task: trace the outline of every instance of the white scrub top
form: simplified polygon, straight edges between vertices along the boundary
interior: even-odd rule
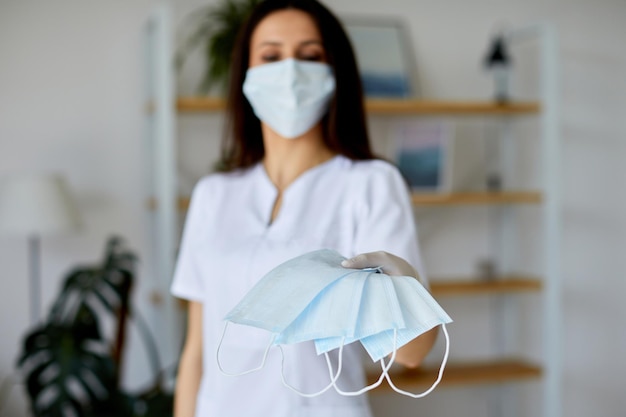
[[[335,157],[303,173],[284,191],[281,208],[274,222],[270,221],[277,192],[261,163],[244,170],[209,175],[201,180],[194,189],[187,217],[171,292],[178,297],[203,303],[203,374],[196,407],[196,417],[371,417],[366,395],[343,397],[331,389],[317,398],[303,398],[285,387],[281,381],[281,356],[278,348],[271,349],[264,368],[257,372],[237,377],[223,376],[216,366],[216,351],[224,326],[223,318],[259,279],[282,262],[307,252],[324,248],[333,249],[347,257],[371,251],[383,250],[404,258],[424,277],[407,186],[395,166],[380,160],[354,161],[342,156]],[[245,326],[229,325],[220,350],[220,362],[226,372],[236,373],[257,367],[270,340],[269,333]],[[316,392],[330,383],[329,372],[323,355],[317,356],[312,342],[285,346],[284,372],[288,383],[305,392]],[[362,349],[357,342],[344,348],[343,369],[338,384],[344,391],[355,391],[365,386]],[[336,370],[336,351],[333,364]]]

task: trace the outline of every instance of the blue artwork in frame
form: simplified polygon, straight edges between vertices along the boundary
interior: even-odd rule
[[[451,128],[450,124],[442,121],[435,121],[415,120],[396,123],[394,132],[396,148],[395,162],[413,191],[420,192],[446,192],[449,188],[451,177]]]
[[[343,19],[346,30],[354,48],[362,80],[365,96],[370,97],[408,98],[416,96],[416,88],[414,80],[414,67],[413,56],[406,29],[398,19],[382,19],[347,17]]]

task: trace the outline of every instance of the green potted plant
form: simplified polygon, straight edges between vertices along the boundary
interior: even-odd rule
[[[136,256],[126,249],[119,238],[112,238],[107,243],[104,261],[99,265],[78,268],[72,271],[65,280],[59,295],[55,301],[45,322],[26,335],[18,362],[18,366],[24,379],[33,415],[38,417],[101,416],[138,417],[143,416],[172,416],[173,394],[165,390],[156,345],[147,327],[138,314],[130,308],[130,294],[133,282]],[[137,323],[155,372],[153,384],[147,391],[139,393],[127,393],[120,387],[119,380],[126,322],[130,320]],[[113,335],[106,335],[102,328],[107,320],[116,324]]]
[[[227,83],[230,70],[231,54],[234,48],[239,30],[252,10],[262,0],[221,0],[218,4],[204,6],[193,11],[184,22],[183,27],[188,33],[184,35],[181,44],[176,53],[176,66],[180,70],[191,51],[201,46],[206,64],[206,69],[198,88],[199,93],[206,95],[213,86],[219,86],[223,92]]]

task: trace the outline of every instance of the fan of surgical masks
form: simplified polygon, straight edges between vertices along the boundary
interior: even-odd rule
[[[449,352],[449,338],[445,325],[453,321],[416,278],[405,276],[391,276],[383,274],[381,268],[349,269],[340,266],[345,257],[332,250],[319,250],[296,257],[278,266],[263,277],[225,318],[224,331],[217,350],[217,360],[220,371],[226,375],[237,376],[256,371],[263,367],[270,348],[274,345],[282,351],[281,345],[313,341],[318,354],[325,354],[331,382],[319,392],[303,393],[291,386],[281,370],[283,384],[303,396],[312,397],[322,394],[332,387],[341,395],[359,395],[380,385],[385,378],[395,391],[414,398],[420,398],[430,393],[441,380]],[[397,349],[438,325],[442,325],[446,340],[445,351],[437,379],[429,389],[422,393],[416,394],[398,389],[393,383],[388,372],[395,359]],[[225,372],[219,361],[219,351],[229,323],[233,323],[261,328],[272,334],[260,366],[242,373],[234,374]],[[357,391],[342,391],[336,383],[341,373],[343,346],[359,341],[374,362],[380,362],[382,371],[378,381]],[[339,348],[339,357],[336,371],[332,366],[327,352]],[[390,355],[388,362],[384,359]]]

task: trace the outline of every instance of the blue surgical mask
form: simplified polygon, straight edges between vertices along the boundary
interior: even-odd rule
[[[391,387],[399,393],[417,398],[427,395],[440,382],[449,351],[449,337],[444,325],[452,321],[416,278],[401,276],[389,276],[374,267],[363,270],[347,269],[341,266],[342,255],[330,250],[321,250],[308,253],[280,265],[263,277],[225,318],[226,322],[222,339],[226,333],[228,323],[242,324],[265,329],[271,334],[263,361],[259,367],[243,373],[252,372],[262,368],[269,349],[274,345],[282,351],[281,345],[309,341],[314,341],[318,353],[326,356],[330,377],[329,385],[317,393],[301,393],[291,386],[282,375],[284,384],[301,395],[309,397],[319,395],[333,387],[341,395],[359,395],[374,388],[387,379]],[[446,350],[438,378],[430,389],[423,393],[414,394],[395,388],[387,372],[394,361],[397,349],[422,334],[441,324],[446,338]],[[357,341],[361,342],[373,361],[379,361],[382,368],[380,378],[374,383],[358,391],[344,392],[336,385],[341,369],[343,346]],[[327,352],[339,348],[339,359],[337,370],[333,370]],[[225,373],[219,361],[219,350],[217,355],[219,369]],[[392,355],[388,363],[383,358]]]
[[[300,136],[317,124],[328,110],[329,103],[335,91],[335,81],[331,67],[324,63],[301,61],[293,59],[285,59],[280,61],[256,66],[248,69],[243,86],[243,92],[258,118],[283,137],[290,139]]]

